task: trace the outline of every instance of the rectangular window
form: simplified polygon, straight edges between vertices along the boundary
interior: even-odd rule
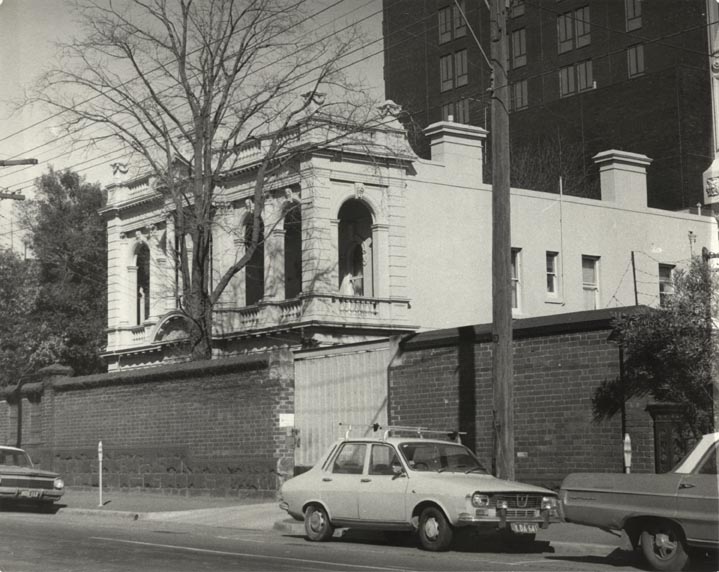
[[[642,24],[642,19],[641,0],[625,0],[626,24],[626,30],[629,31],[641,28]]]
[[[659,284],[659,292],[660,306],[665,307],[669,299],[674,292],[673,283],[673,274],[674,266],[672,265],[659,264],[658,270]]]
[[[468,81],[467,60],[467,50],[462,50],[454,53],[454,65],[455,83],[455,87],[467,85]]]
[[[576,82],[578,91],[583,91],[592,89],[593,85],[592,64],[591,59],[576,63]]]
[[[643,74],[645,70],[644,65],[644,52],[642,43],[629,47],[627,50],[627,55],[628,77],[630,78],[638,76]]]
[[[512,18],[521,16],[525,14],[525,0],[512,0],[511,5],[510,12],[510,16]]]
[[[574,46],[574,25],[573,16],[571,12],[559,15],[557,20],[558,38],[558,52],[563,53],[571,50]]]
[[[527,80],[521,80],[511,85],[510,94],[510,107],[512,111],[517,111],[528,107]]]
[[[440,69],[441,91],[446,91],[453,88],[453,54],[440,57]]]
[[[558,264],[559,256],[558,252],[546,251],[546,290],[548,297],[555,298],[559,297],[559,285]]]
[[[576,47],[578,48],[586,46],[591,43],[590,24],[590,10],[589,5],[576,10],[574,15],[575,25],[575,29]]]
[[[469,99],[463,99],[456,102],[456,106],[455,121],[458,123],[469,124]]]
[[[560,97],[571,95],[576,92],[574,66],[571,65],[560,68],[559,73],[560,93]]]
[[[446,103],[442,105],[442,121],[455,121],[454,114],[454,103]]]
[[[590,12],[589,5],[572,11],[561,14],[557,17],[557,21],[558,53],[564,53],[576,48],[584,47],[591,43],[590,24]]]
[[[592,256],[582,256],[582,278],[584,297],[584,306],[585,310],[593,310],[599,308],[599,291],[598,270],[599,258]]]
[[[512,69],[526,65],[527,61],[526,44],[526,28],[520,29],[512,32]]]
[[[462,13],[466,15],[465,0],[458,0],[459,7],[461,8],[461,12],[458,8],[456,4],[453,4],[454,24],[454,38],[458,38],[466,36],[466,23]]]
[[[438,16],[439,42],[441,44],[452,40],[452,11],[450,7],[439,9]]]
[[[520,265],[521,261],[520,258],[521,249],[516,248],[512,248],[511,253],[511,286],[512,290],[511,294],[512,306],[512,310],[520,310],[521,292],[521,269]]]

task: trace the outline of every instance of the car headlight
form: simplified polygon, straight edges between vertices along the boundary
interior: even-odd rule
[[[55,478],[54,481],[54,488],[60,490],[64,488],[64,481],[60,478]]]
[[[557,497],[543,497],[541,501],[541,510],[557,510]]]
[[[489,505],[489,496],[476,492],[472,495],[471,500],[472,506],[477,507],[475,508],[488,507]]]

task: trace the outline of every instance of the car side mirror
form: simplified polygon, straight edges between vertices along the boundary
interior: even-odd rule
[[[402,465],[394,464],[396,465],[392,465],[393,478],[397,478],[406,475],[405,471]]]

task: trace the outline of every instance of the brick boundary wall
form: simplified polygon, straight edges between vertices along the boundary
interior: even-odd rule
[[[514,335],[515,467],[517,480],[557,488],[565,476],[572,472],[621,472],[623,468],[623,439],[620,416],[600,422],[592,420],[591,399],[594,390],[602,381],[619,375],[619,348],[609,340],[611,317],[626,308],[619,308],[514,321]],[[490,468],[493,456],[492,413],[493,408],[491,326],[483,325],[421,333],[405,340],[389,369],[389,423],[393,424],[467,431],[466,442]],[[632,472],[654,472],[653,424],[644,401],[630,401],[626,406],[627,429],[633,441]]]
[[[41,371],[35,380],[23,386],[23,446],[42,467],[59,472],[69,487],[98,487],[97,445],[103,443],[103,486],[109,490],[138,490],[167,494],[260,497],[274,497],[281,481],[292,474],[294,462],[294,443],[288,429],[279,429],[279,414],[294,412],[294,370],[292,353],[288,349],[204,362],[195,362],[72,378],[72,370],[61,366],[52,366]],[[16,438],[17,406],[11,394],[6,392],[0,405],[0,437],[3,443],[14,444]]]

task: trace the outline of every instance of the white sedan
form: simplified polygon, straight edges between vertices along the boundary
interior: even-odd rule
[[[455,529],[462,527],[479,527],[506,531],[519,539],[533,538],[537,530],[559,520],[557,495],[549,489],[500,479],[490,475],[471,451],[460,443],[447,440],[422,438],[428,432],[417,430],[417,436],[405,437],[391,436],[389,431],[381,438],[345,438],[334,444],[320,462],[307,472],[285,482],[281,489],[281,507],[297,520],[304,520],[307,539],[316,541],[329,540],[335,528],[359,528],[393,531],[417,531],[423,548],[434,551],[446,550],[450,547]]]

